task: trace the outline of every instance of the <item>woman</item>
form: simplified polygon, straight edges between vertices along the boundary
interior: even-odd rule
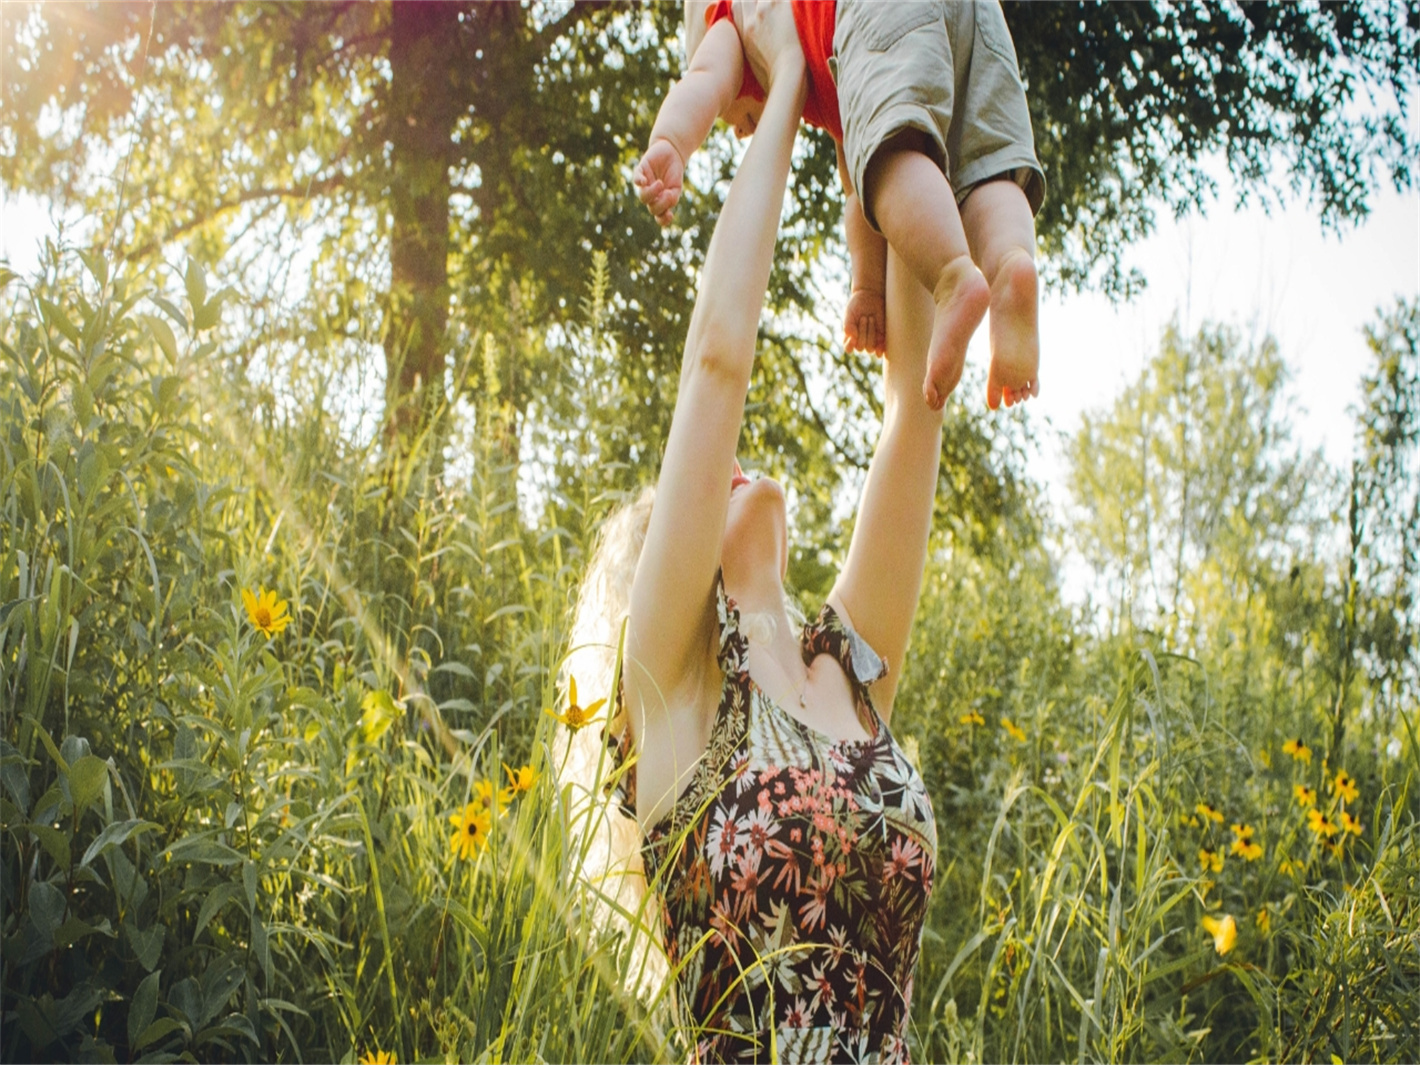
[[[623,807],[641,826],[646,877],[664,905],[664,945],[682,999],[698,1034],[697,1060],[902,1061],[913,977],[934,869],[935,829],[926,789],[887,729],[922,580],[940,447],[941,417],[928,409],[920,390],[934,305],[897,259],[889,259],[885,424],[868,473],[847,560],[821,615],[797,636],[786,606],[787,536],[783,488],[768,478],[746,478],[734,459],[804,85],[801,52],[759,44],[776,56],[764,112],[711,240],[686,344],[678,396],[654,502],[637,504],[649,516],[630,594],[623,669],[625,725],[616,749],[623,764]],[[606,542],[624,544],[635,519],[621,516],[622,532]],[[616,569],[602,557],[596,573]]]

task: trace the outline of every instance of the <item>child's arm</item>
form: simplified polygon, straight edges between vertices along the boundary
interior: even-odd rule
[[[847,351],[866,351],[878,355],[885,354],[886,324],[884,296],[887,246],[885,239],[868,224],[863,212],[860,199],[853,187],[847,168],[842,145],[837,146],[839,172],[846,197],[844,213],[847,244],[850,257],[850,278],[851,290],[845,313],[844,329]]]
[[[682,192],[684,169],[689,156],[703,143],[717,116],[734,102],[742,83],[744,59],[739,36],[731,20],[723,19],[709,27],[693,55],[685,76],[670,89],[659,111],[647,151],[632,173],[638,197],[661,225],[668,225]]]

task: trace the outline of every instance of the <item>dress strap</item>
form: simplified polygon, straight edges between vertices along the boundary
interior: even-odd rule
[[[837,659],[858,694],[866,699],[866,687],[888,673],[888,664],[851,626],[831,605],[825,603],[817,619],[806,625],[801,643],[804,662],[809,666],[819,654],[827,654]]]
[[[741,629],[741,618],[739,609],[733,598],[729,597],[725,590],[722,570],[717,570],[715,581],[717,619],[719,627],[719,643],[716,658],[721,669],[726,675],[738,677],[747,676],[749,667],[747,639]]]

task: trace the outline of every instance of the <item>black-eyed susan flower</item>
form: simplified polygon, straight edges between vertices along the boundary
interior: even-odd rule
[[[1206,803],[1200,802],[1195,807],[1196,812],[1203,818],[1220,824],[1224,821],[1224,814],[1219,810]]]
[[[1012,738],[1018,742],[1024,742],[1027,737],[1023,729],[1011,722],[1009,718],[1002,717],[1001,722],[1001,726]]]
[[[475,782],[473,788],[473,803],[481,805],[486,808],[492,809],[496,800],[498,813],[502,814],[508,807],[512,797],[508,789],[499,789],[496,794],[493,782],[485,778]]]
[[[1363,830],[1363,826],[1359,819],[1352,816],[1349,812],[1342,810],[1339,814],[1340,826],[1343,832],[1352,834],[1358,836],[1362,834]]]
[[[1300,783],[1293,786],[1294,796],[1298,805],[1304,808],[1315,806],[1316,802],[1316,790]]]
[[[604,697],[585,707],[579,705],[576,681],[574,676],[569,675],[567,709],[560,715],[549,707],[545,712],[574,731],[584,728],[593,719],[597,712],[607,701]]]
[[[974,710],[960,716],[959,720],[961,724],[971,726],[984,725],[984,719],[980,713]]]
[[[1200,823],[1196,814],[1180,812],[1178,816],[1179,824],[1184,827],[1199,827]]]
[[[1354,780],[1344,768],[1337,771],[1335,778],[1330,782],[1329,790],[1340,797],[1343,802],[1355,801],[1359,793]]]
[[[1312,760],[1313,752],[1301,738],[1287,740],[1283,745],[1283,751],[1288,754],[1294,759],[1309,765]]]
[[[396,1059],[393,1052],[382,1051],[377,1048],[359,1057],[357,1065],[396,1065]]]
[[[1338,833],[1339,829],[1335,822],[1325,813],[1315,808],[1308,810],[1308,827],[1319,839],[1327,840]]]
[[[1283,858],[1279,864],[1279,872],[1285,875],[1296,877],[1303,873],[1303,865],[1299,862],[1295,862],[1288,858]]]
[[[249,589],[242,589],[242,600],[250,623],[269,638],[282,632],[290,623],[292,619],[287,613],[288,602],[278,599],[275,591],[268,591],[262,586],[256,594]]]
[[[1258,910],[1256,917],[1256,921],[1259,931],[1265,936],[1270,933],[1271,916],[1268,907],[1264,906]]]
[[[1222,851],[1206,848],[1199,848],[1198,855],[1200,865],[1203,871],[1221,872],[1224,861],[1224,857]]]
[[[456,827],[450,842],[451,849],[456,856],[463,859],[478,855],[486,848],[492,825],[492,814],[487,804],[475,801],[467,804],[462,812],[450,816],[449,821]]]
[[[1235,920],[1231,915],[1225,914],[1220,918],[1215,918],[1211,916],[1203,916],[1202,921],[1204,929],[1213,937],[1215,949],[1220,956],[1225,955],[1232,950],[1235,944],[1237,933]]]
[[[1253,861],[1260,857],[1263,852],[1262,846],[1254,841],[1254,830],[1252,826],[1234,823],[1231,827],[1234,837],[1230,849],[1230,853],[1241,856],[1247,861]]]

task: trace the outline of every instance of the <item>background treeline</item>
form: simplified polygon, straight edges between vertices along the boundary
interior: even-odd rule
[[[735,152],[722,137],[712,143],[678,230],[660,237],[623,185],[666,81],[679,66],[675,5],[5,5],[3,178],[85,215],[34,277],[3,276],[0,364],[0,956],[4,1059],[347,1059],[384,1049],[404,1059],[636,1060],[684,1057],[667,1011],[625,990],[623,945],[586,917],[547,760],[569,601],[599,520],[656,471],[695,274]],[[1139,382],[1083,423],[1070,452],[1071,517],[1055,518],[1024,469],[1033,444],[1014,422],[951,406],[929,580],[894,728],[919,758],[937,807],[943,858],[914,1006],[918,1059],[1407,1059],[1420,1057],[1416,801],[1419,307],[1380,299],[1376,320],[1351,357],[1369,359],[1352,467],[1336,470],[1289,438],[1284,351],[1222,325],[1166,331]],[[1220,152],[1247,195],[1265,195],[1281,173],[1332,222],[1361,215],[1378,179],[1409,185],[1418,20],[1405,6],[1244,9],[1039,5],[1008,8],[1053,193],[1040,227],[1047,271],[1061,283],[1131,289],[1121,252],[1162,209],[1206,205],[1205,160]],[[742,449],[795,487],[791,578],[808,605],[821,599],[848,536],[851,500],[878,424],[874,366],[834,344],[842,252],[829,148],[803,142]],[[502,763],[538,770],[475,858],[451,853],[449,817],[505,778]],[[270,641],[248,623],[240,592],[264,587],[289,601],[293,624]],[[1086,606],[1061,596],[1063,572],[1094,578]]]

